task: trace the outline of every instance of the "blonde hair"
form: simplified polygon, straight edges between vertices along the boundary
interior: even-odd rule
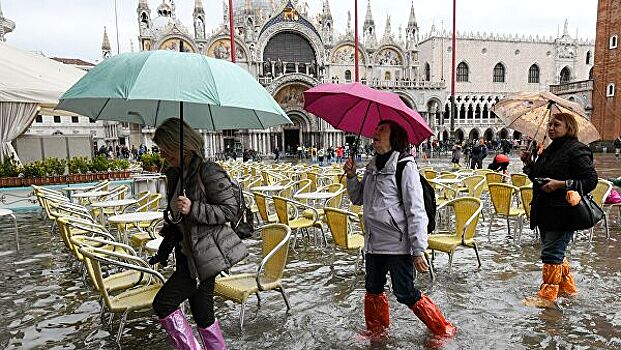
[[[560,121],[565,123],[567,130],[566,136],[574,137],[578,137],[577,136],[579,129],[579,127],[577,122],[572,114],[566,113],[561,113],[553,115],[553,119]]]
[[[181,120],[177,118],[171,118],[166,120],[154,131],[153,142],[166,151],[171,152],[179,152],[180,146],[180,133],[181,129],[180,124],[183,125],[184,140],[183,141],[183,148],[184,158],[186,162],[190,160],[194,154],[202,157],[203,148],[204,144],[202,136],[187,124],[185,121],[181,122]]]

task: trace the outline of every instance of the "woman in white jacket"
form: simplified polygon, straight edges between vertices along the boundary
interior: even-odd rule
[[[347,190],[353,204],[362,205],[364,209],[365,241],[365,286],[366,292],[364,302],[365,318],[368,336],[375,338],[383,336],[389,325],[389,312],[388,301],[384,290],[388,271],[390,273],[394,294],[399,302],[408,306],[438,338],[450,338],[455,334],[456,328],[444,318],[439,310],[428,297],[422,294],[413,284],[414,274],[414,267],[421,272],[427,271],[428,267],[424,254],[427,244],[427,227],[428,221],[425,211],[422,188],[417,167],[412,156],[407,153],[408,140],[406,132],[398,123],[384,119],[376,128],[373,139],[373,145],[376,153],[367,166],[362,181],[357,179],[355,162],[350,157],[343,167],[347,175]],[[401,192],[397,186],[395,174],[398,162],[406,162],[401,179]]]

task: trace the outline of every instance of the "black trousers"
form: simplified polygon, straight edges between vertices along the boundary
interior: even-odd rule
[[[175,250],[176,258],[176,270],[156,295],[153,302],[153,308],[157,316],[161,319],[166,317],[180,307],[181,303],[188,299],[193,317],[198,326],[202,328],[207,328],[215,322],[214,311],[214,303],[213,299],[214,293],[215,276],[204,280],[197,287],[196,280],[191,277],[186,256],[181,253],[181,249],[177,246]]]
[[[398,302],[410,306],[414,305],[421,297],[421,293],[414,285],[414,267],[412,255],[365,254],[366,265],[365,288],[367,293],[374,294],[379,294],[383,293],[387,279],[386,274],[390,272],[393,290]]]

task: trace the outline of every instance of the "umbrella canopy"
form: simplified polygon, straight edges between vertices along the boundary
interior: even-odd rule
[[[506,126],[518,131],[534,139],[539,143],[543,142],[547,134],[547,126],[549,117],[561,113],[567,113],[573,115],[578,124],[579,129],[578,134],[578,139],[583,143],[588,144],[600,139],[599,133],[593,124],[588,120],[584,109],[579,104],[566,100],[547,91],[541,92],[522,92],[511,95],[501,100],[491,109],[503,122]]]
[[[425,139],[433,135],[433,133],[423,118],[417,112],[406,106],[397,94],[373,89],[359,83],[349,84],[325,84],[319,85],[304,92],[306,110],[325,120],[337,129],[354,133],[368,137],[372,137],[375,129],[379,122],[383,120],[394,120],[406,130],[409,142],[413,144],[419,144]]]
[[[63,95],[57,108],[77,113],[96,119],[129,122],[153,126],[158,125],[166,119],[181,116],[191,127],[207,130],[238,129],[242,128],[255,129],[264,129],[272,126],[291,123],[286,114],[268,92],[244,69],[232,63],[198,54],[159,50],[145,52],[121,54],[105,60],[92,69]]]

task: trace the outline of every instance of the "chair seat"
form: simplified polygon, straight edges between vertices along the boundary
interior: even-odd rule
[[[130,270],[110,275],[104,279],[104,284],[110,293],[112,292],[129,288],[139,283],[144,275],[141,272],[133,270]]]
[[[216,278],[214,290],[214,294],[222,296],[237,303],[241,303],[248,299],[248,296],[259,291],[256,281],[256,274],[246,273],[242,274],[239,274]]]
[[[522,208],[511,208],[508,216],[512,217],[517,216],[521,216],[525,215],[525,210]]]
[[[454,250],[457,246],[461,245],[461,238],[453,234],[433,234],[428,237],[428,249],[435,250],[445,252],[450,252]],[[474,239],[465,240],[466,245],[470,246],[474,243]]]
[[[302,216],[307,219],[313,220],[315,215],[315,212],[311,209],[307,209],[303,211]],[[324,215],[324,210],[321,208],[317,209],[316,209],[320,217],[323,217]]]
[[[130,240],[135,246],[140,247],[144,246],[147,242],[153,239],[154,239],[150,234],[142,232],[138,233],[134,233],[130,236]]]
[[[359,249],[363,247],[364,245],[364,236],[361,234],[356,233],[351,235],[348,238],[348,249]]]
[[[151,308],[155,296],[159,291],[162,286],[161,284],[152,284],[154,285],[144,286],[125,291],[111,298],[111,312],[121,312]]]
[[[302,218],[297,218],[289,221],[289,225],[288,225],[292,230],[295,229],[311,227],[321,227],[321,223],[319,222],[314,223],[314,220],[301,217]]]

